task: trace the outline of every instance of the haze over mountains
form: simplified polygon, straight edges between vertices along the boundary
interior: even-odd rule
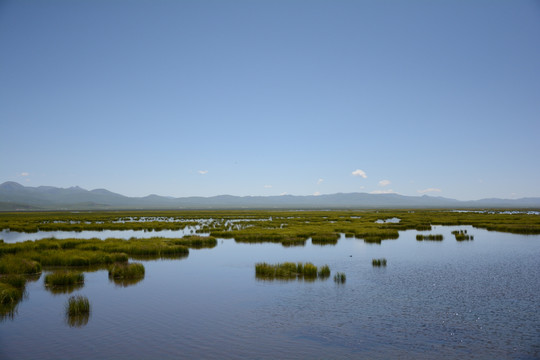
[[[49,186],[27,187],[15,182],[4,182],[0,187],[0,210],[96,210],[119,209],[333,209],[346,208],[369,209],[378,208],[540,208],[540,198],[502,199],[493,198],[470,201],[461,201],[447,198],[427,196],[406,196],[395,194],[341,193],[327,195],[295,196],[291,195],[273,196],[238,196],[224,195],[209,197],[183,197],[177,198],[154,195],[142,197],[127,197],[104,189],[86,190],[79,187],[61,188]]]

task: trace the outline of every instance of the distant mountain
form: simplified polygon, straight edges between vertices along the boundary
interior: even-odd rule
[[[343,193],[314,196],[295,196],[291,195],[277,196],[238,196],[224,195],[209,197],[186,197],[176,198],[156,195],[152,194],[144,197],[127,197],[104,189],[86,190],[79,187],[61,188],[47,186],[27,187],[15,182],[6,182],[0,185],[0,210],[8,211],[17,210],[95,210],[118,209],[339,209],[352,208],[356,209],[395,208],[540,208],[540,198],[504,199],[487,199],[472,201],[461,201],[442,197],[420,196],[406,196],[394,194]]]

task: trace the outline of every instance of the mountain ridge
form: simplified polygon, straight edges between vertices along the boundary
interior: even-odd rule
[[[152,194],[142,197],[130,197],[102,189],[87,190],[77,186],[66,188],[48,186],[28,187],[12,181],[0,183],[0,210],[79,210],[142,209],[358,209],[391,208],[540,208],[540,198],[534,197],[529,197],[518,199],[505,199],[493,198],[464,201],[437,196],[433,197],[428,195],[416,196],[409,196],[397,194],[342,193],[315,195],[244,196],[220,195],[208,197],[194,196],[177,198]]]

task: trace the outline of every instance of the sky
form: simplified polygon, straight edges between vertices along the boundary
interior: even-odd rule
[[[395,193],[413,196],[427,195],[466,199],[540,197],[540,1],[464,0],[356,1],[334,0],[182,0],[77,0],[0,0],[0,183],[13,180],[27,186],[102,188],[128,196],[162,195],[166,196],[261,195],[311,195],[344,192]]]

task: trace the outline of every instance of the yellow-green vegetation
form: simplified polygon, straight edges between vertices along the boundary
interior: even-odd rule
[[[385,267],[387,264],[387,260],[385,258],[382,258],[378,259],[372,259],[372,265],[375,267]]]
[[[346,282],[346,277],[345,273],[339,272],[337,272],[334,276],[334,281],[339,284],[342,284]]]
[[[61,271],[56,271],[45,276],[44,282],[46,286],[54,287],[63,286],[72,286],[78,284],[84,284],[84,275],[82,272],[63,270],[59,270]]]
[[[67,304],[66,311],[68,315],[76,315],[85,314],[90,312],[90,304],[88,298],[80,295],[76,295],[78,296],[71,296],[68,300]]]
[[[262,279],[268,280],[279,279],[285,280],[298,279],[315,279],[318,277],[322,279],[327,278],[330,274],[330,268],[326,265],[322,266],[320,270],[316,266],[311,263],[305,263],[299,262],[297,263],[289,262],[275,264],[257,263],[255,266],[256,277]]]
[[[441,234],[431,234],[425,235],[420,234],[416,235],[416,240],[421,241],[442,241],[444,238],[445,237]]]
[[[457,231],[452,231],[452,233],[457,241],[467,241],[474,240],[474,236],[473,235],[469,235],[467,234],[467,230],[455,230]]]
[[[116,263],[111,266],[108,271],[109,278],[130,279],[139,279],[144,277],[145,273],[145,269],[142,263],[132,263],[128,264],[124,263]]]
[[[0,274],[36,274],[41,273],[42,265],[38,262],[28,258],[15,256],[15,255],[8,254],[0,257]]]

